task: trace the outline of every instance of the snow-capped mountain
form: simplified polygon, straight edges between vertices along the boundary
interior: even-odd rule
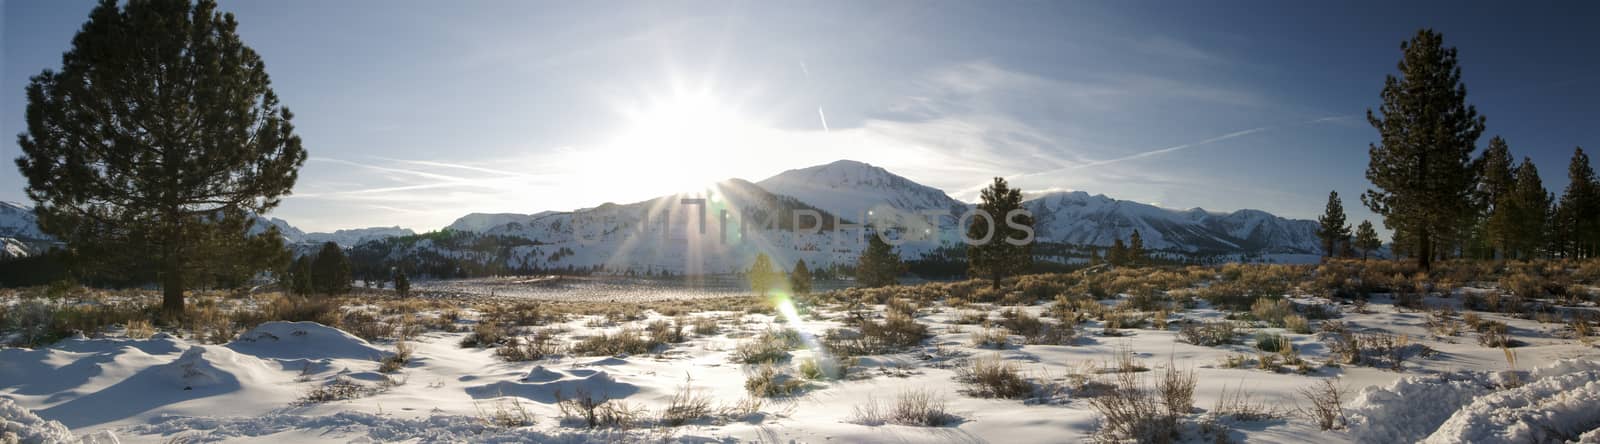
[[[390,237],[415,235],[414,231],[397,226],[389,227],[376,227],[353,229],[341,229],[331,233],[321,232],[307,233],[280,218],[268,218],[256,215],[250,234],[257,234],[265,231],[269,227],[276,227],[287,244],[314,244],[319,245],[330,241],[344,247],[351,247],[366,242]]]
[[[1037,196],[1024,202],[1024,207],[1034,214],[1036,235],[1043,241],[1077,245],[1109,246],[1117,239],[1127,240],[1134,230],[1138,230],[1147,249],[1197,253],[1316,254],[1320,252],[1320,242],[1316,236],[1317,223],[1307,220],[1290,220],[1257,210],[1241,210],[1226,214],[1209,212],[1202,209],[1176,210],[1076,191],[1050,193]]]
[[[840,160],[832,163],[787,171],[761,181],[755,184],[773,193],[792,197],[850,220],[863,220],[869,211],[897,211],[915,214],[927,210],[944,210],[958,215],[966,210],[967,204],[952,198],[941,190],[920,184],[876,166],[851,160]]]
[[[10,238],[32,240],[47,240],[52,238],[39,230],[36,217],[33,212],[32,208],[17,203],[0,201],[0,238]]]

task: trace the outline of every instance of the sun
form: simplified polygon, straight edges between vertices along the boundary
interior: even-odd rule
[[[641,187],[657,194],[704,191],[714,182],[738,175],[741,168],[756,160],[758,156],[750,151],[758,147],[747,146],[756,127],[745,118],[736,107],[708,92],[678,92],[670,95],[651,98],[621,109],[620,127],[613,141],[603,148],[595,161],[605,165],[607,171],[622,180],[620,185],[636,191]]]

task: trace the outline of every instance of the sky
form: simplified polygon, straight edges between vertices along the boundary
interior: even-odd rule
[[[865,161],[970,202],[991,177],[1003,176],[1027,192],[1078,190],[1173,208],[1260,209],[1296,219],[1321,214],[1329,190],[1339,192],[1352,221],[1379,220],[1361,205],[1368,146],[1378,138],[1364,117],[1400,57],[1400,44],[1422,27],[1435,28],[1459,51],[1469,101],[1488,119],[1485,137],[1504,135],[1516,158],[1531,157],[1551,191],[1559,194],[1574,146],[1600,149],[1600,56],[1600,3],[1358,2],[957,2],[949,1],[797,2],[405,2],[292,0],[280,2],[222,2],[222,9],[236,14],[242,39],[260,54],[310,156],[291,195],[272,214],[308,231],[396,225],[422,231],[435,230],[470,212],[532,213],[638,201],[734,177],[755,181],[792,169],[846,159]],[[93,2],[6,0],[0,10],[0,132],[9,138],[24,131],[24,89],[29,77],[57,66]],[[11,167],[0,168],[0,200],[26,202],[24,179]],[[0,158],[20,155],[16,143],[0,143]]]

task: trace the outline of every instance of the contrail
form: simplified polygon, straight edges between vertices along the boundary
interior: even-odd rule
[[[1258,127],[1229,133],[1199,141],[1181,144],[1110,159],[1088,162],[1061,168],[1031,173],[1021,173],[1005,176],[1007,180],[1051,174],[1091,167],[1101,166],[1125,161],[1151,157],[1259,133],[1276,129],[1285,126],[1294,126],[1327,122],[1348,118],[1355,115],[1324,117],[1286,125]],[[961,191],[966,192],[981,189],[989,184],[985,183]]]
[[[826,132],[831,132],[827,123],[826,118],[822,108],[818,106],[818,111],[822,126]]]

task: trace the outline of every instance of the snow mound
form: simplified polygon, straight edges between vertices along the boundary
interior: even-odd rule
[[[0,442],[53,443],[78,442],[77,438],[72,435],[68,428],[59,422],[42,419],[31,411],[18,405],[14,402],[7,398],[0,397]]]
[[[223,347],[195,345],[191,347],[175,360],[152,369],[158,380],[166,382],[173,387],[185,390],[197,390],[207,388],[213,388],[225,391],[253,385],[270,384],[276,371],[269,368],[266,363],[252,356],[237,353],[230,349]]]
[[[520,397],[543,403],[553,403],[558,401],[558,396],[572,398],[581,393],[598,398],[621,399],[639,392],[640,388],[635,385],[617,381],[607,372],[598,370],[576,369],[561,373],[545,369],[541,373],[550,373],[559,378],[541,382],[502,381],[483,385],[466,387],[466,393],[476,399],[495,398],[505,396]],[[548,377],[553,375],[542,375]]]
[[[565,377],[565,375],[548,369],[543,366],[534,366],[523,379],[523,381],[536,382],[548,382],[561,379]]]
[[[372,345],[366,341],[343,331],[313,322],[268,322],[251,329],[226,346],[240,353],[268,359],[290,360],[305,359],[346,359],[377,360],[390,353]]]
[[[1600,435],[1590,436],[1584,434],[1600,425],[1600,381],[1600,362],[1581,360],[1565,360],[1538,368],[1517,379],[1525,384],[1513,389],[1501,389],[1511,385],[1511,375],[1498,372],[1462,372],[1401,378],[1385,387],[1364,388],[1346,409],[1351,437],[1358,442],[1417,442],[1442,443],[1467,442],[1543,442],[1550,440],[1600,439]]]
[[[1594,362],[1564,361],[1530,374],[1530,382],[1515,388],[1493,393],[1480,397],[1464,408],[1457,411],[1423,442],[1428,443],[1501,443],[1556,442],[1582,438],[1595,439],[1594,432],[1600,425],[1600,370]]]

